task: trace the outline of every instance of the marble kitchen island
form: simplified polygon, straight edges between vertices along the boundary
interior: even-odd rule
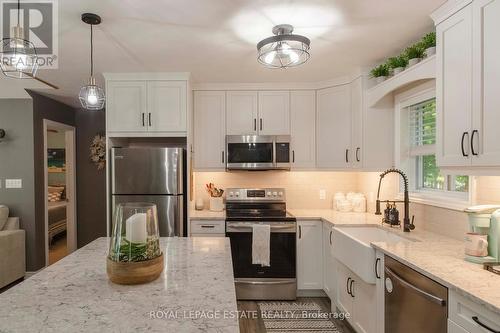
[[[116,285],[109,281],[106,274],[106,256],[108,248],[108,238],[100,238],[91,243],[0,295],[0,332],[144,332],[238,332],[237,307],[229,238],[161,238],[161,245],[165,259],[165,270],[158,279],[148,284],[130,286]]]

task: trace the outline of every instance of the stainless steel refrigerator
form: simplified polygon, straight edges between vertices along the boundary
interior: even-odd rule
[[[111,172],[112,218],[113,224],[116,204],[127,202],[142,202],[153,203],[157,205],[159,228],[161,237],[185,236],[186,228],[184,209],[185,205],[184,198],[185,173],[184,150],[180,148],[150,148],[139,147],[135,148],[111,148]]]

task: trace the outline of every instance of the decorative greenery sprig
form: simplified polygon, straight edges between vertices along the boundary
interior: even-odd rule
[[[436,36],[435,32],[431,32],[422,37],[422,38],[420,42],[421,47],[424,49],[437,46],[436,45]]]
[[[370,73],[372,77],[376,78],[379,77],[388,76],[389,74],[389,69],[387,65],[388,64],[382,64],[372,69]]]
[[[149,238],[147,243],[132,243],[122,237],[122,241],[120,245],[118,250],[113,253],[109,255],[110,259],[114,261],[125,262],[138,262],[153,259],[157,257],[161,254],[159,242],[159,239],[155,238]]]
[[[399,55],[399,56],[389,58],[387,61],[387,65],[388,67],[393,69],[396,68],[402,68],[406,67],[408,63],[408,59],[403,55]]]
[[[420,43],[416,43],[416,44],[410,46],[405,49],[404,54],[408,59],[422,58],[423,57],[425,53],[425,49],[422,47]]]

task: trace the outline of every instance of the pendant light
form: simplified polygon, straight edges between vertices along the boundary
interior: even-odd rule
[[[11,37],[2,39],[0,62],[0,66],[3,73],[8,77],[22,79],[35,77],[38,66],[37,60],[38,60],[36,49],[33,43],[26,39],[25,40],[23,28],[20,25],[20,0],[17,1],[17,25],[12,28]]]
[[[93,54],[93,26],[101,23],[101,19],[98,15],[90,13],[83,13],[82,16],[82,21],[85,23],[90,25],[90,50],[90,76],[88,84],[82,87],[79,94],[79,99],[83,108],[89,110],[100,110],[104,107],[105,101],[105,94],[103,89],[96,85],[96,82],[94,77]]]
[[[293,26],[285,24],[275,26],[272,30],[274,36],[269,37],[261,41],[257,44],[258,56],[258,61],[265,66],[269,68],[285,68],[298,66],[306,62],[310,56],[309,52],[310,48],[310,40],[306,37],[300,35],[292,34],[293,30]]]

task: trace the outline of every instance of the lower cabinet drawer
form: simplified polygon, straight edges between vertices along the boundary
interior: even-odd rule
[[[489,310],[485,307],[470,300],[455,292],[449,292],[449,320],[463,328],[465,332],[473,333],[477,333],[500,332],[500,315]]]
[[[225,220],[191,220],[191,227],[190,231],[191,235],[196,234],[225,234]]]
[[[463,328],[452,321],[450,320],[448,320],[447,329],[447,333],[470,333]]]

